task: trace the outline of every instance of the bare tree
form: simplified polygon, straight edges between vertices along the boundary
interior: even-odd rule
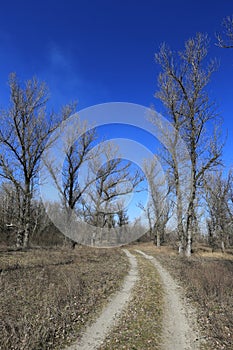
[[[170,187],[165,176],[161,174],[161,170],[158,165],[158,161],[156,157],[152,161],[144,163],[144,169],[146,176],[148,182],[149,188],[150,199],[146,209],[146,215],[148,220],[150,231],[150,235],[154,237],[154,242],[157,246],[159,248],[164,240],[166,228],[166,226],[172,214],[172,209],[173,203],[169,197],[170,191]]]
[[[134,169],[132,163],[121,159],[117,149],[111,142],[104,146],[104,147],[100,157],[95,158],[90,165],[90,170],[92,174],[94,174],[95,181],[91,185],[86,193],[86,203],[89,214],[89,223],[97,227],[101,227],[102,228],[107,226],[109,229],[115,226],[116,222],[115,216],[119,213],[119,206],[122,201],[122,197],[138,189],[139,184],[143,181],[144,178],[140,172]],[[93,237],[94,242],[97,237]],[[104,239],[100,236],[100,240]]]
[[[62,183],[59,182],[60,177],[59,173],[60,169],[55,160],[45,157],[44,161],[61,196],[64,207],[69,211],[75,209],[80,202],[82,195],[94,180],[86,178],[86,182],[82,186],[79,180],[80,170],[83,165],[97,156],[99,151],[98,147],[93,150],[97,139],[96,129],[89,126],[86,122],[82,122],[77,115],[70,127],[65,129],[65,140],[63,140],[64,162],[62,169]],[[78,134],[80,136],[76,139]]]
[[[0,143],[1,150],[0,161],[0,177],[9,180],[15,187],[16,191],[22,194],[21,210],[20,217],[17,223],[18,228],[17,245],[27,247],[29,243],[29,239],[31,230],[30,224],[31,220],[31,203],[37,180],[40,160],[45,149],[51,146],[52,139],[48,142],[50,136],[59,125],[61,121],[67,118],[71,112],[71,107],[64,108],[60,116],[53,114],[47,114],[46,107],[48,100],[48,91],[45,83],[40,83],[34,78],[26,82],[23,88],[13,73],[9,80],[11,105],[9,109],[1,112]]]
[[[190,256],[192,247],[192,234],[195,229],[196,213],[195,211],[199,184],[203,181],[203,177],[207,171],[213,168],[219,163],[222,147],[219,143],[217,127],[212,129],[212,137],[208,137],[206,131],[207,124],[216,123],[216,114],[214,110],[214,105],[210,100],[206,90],[208,84],[213,73],[216,69],[216,64],[212,61],[205,65],[205,59],[207,55],[208,39],[206,35],[198,33],[195,38],[189,39],[185,44],[185,49],[177,54],[171,51],[165,44],[161,46],[160,52],[156,56],[156,60],[162,70],[158,79],[159,90],[155,96],[162,101],[173,125],[176,132],[171,139],[169,133],[166,133],[169,155],[164,157],[167,164],[173,177],[177,207],[177,212],[178,234],[180,242],[179,249],[181,253],[185,247],[187,257]],[[178,147],[178,135],[181,135],[189,152],[191,163],[191,175],[190,194],[187,199],[188,203],[188,210],[185,212],[182,204],[184,202],[182,196],[186,195],[182,190],[182,173],[179,169],[179,159],[176,153],[182,151]]]
[[[0,192],[0,202],[1,212],[0,216],[1,224],[2,227],[15,227],[17,223],[18,219],[20,215],[20,197],[15,188],[10,182],[3,182],[1,183]]]
[[[97,136],[96,129],[88,125],[85,121],[81,121],[78,115],[76,115],[70,126],[64,128],[60,134],[64,134],[63,141],[64,163],[61,169],[59,164],[47,154],[43,159],[46,166],[60,195],[63,209],[66,211],[66,221],[67,233],[70,232],[71,219],[73,210],[74,212],[83,218],[87,213],[87,209],[83,200],[83,195],[95,180],[87,176],[81,182],[80,179],[83,176],[80,174],[82,167],[94,158],[98,156],[99,151],[99,147],[94,147]],[[70,244],[73,248],[75,245],[75,241],[67,237],[70,235],[66,233],[65,242]],[[60,183],[60,171],[62,175],[62,183]]]
[[[12,244],[15,238],[15,233],[17,226],[18,220],[20,216],[21,208],[20,203],[22,198],[21,197],[19,191],[17,191],[12,183],[5,181],[1,183],[0,192],[0,225],[2,236],[2,242],[7,244]]]
[[[128,225],[129,221],[129,217],[127,213],[127,210],[126,209],[118,206],[118,210],[116,214],[117,216],[117,224],[119,227],[123,227],[124,225]]]
[[[221,34],[216,34],[217,40],[217,45],[222,48],[233,48],[233,16],[227,16],[223,21],[223,33]]]
[[[233,182],[231,170],[225,178],[222,171],[216,171],[218,172],[213,172],[207,175],[204,181],[205,199],[207,206],[207,210],[208,214],[207,223],[209,242],[212,248],[212,249],[220,243],[221,248],[224,253],[227,245],[229,245],[230,239],[232,235],[232,222],[233,218],[232,201],[232,186]]]

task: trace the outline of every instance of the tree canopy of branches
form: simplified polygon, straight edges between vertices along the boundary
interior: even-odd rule
[[[231,16],[227,16],[223,21],[223,32],[222,34],[218,34],[216,35],[217,39],[217,45],[222,48],[233,48],[233,15]]]

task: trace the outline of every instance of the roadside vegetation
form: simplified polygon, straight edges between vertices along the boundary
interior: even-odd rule
[[[78,337],[81,329],[86,322],[93,318],[107,301],[109,296],[120,287],[124,277],[128,270],[128,261],[124,253],[118,249],[95,249],[78,247],[74,250],[66,249],[41,249],[25,251],[0,252],[0,308],[1,312],[0,321],[1,334],[0,341],[0,349],[35,349],[61,349],[63,344],[67,344]]]

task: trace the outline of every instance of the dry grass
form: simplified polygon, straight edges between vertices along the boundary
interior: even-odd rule
[[[133,296],[127,308],[124,310],[117,327],[111,332],[104,343],[98,350],[153,350],[160,349],[162,328],[162,319],[163,301],[162,288],[159,276],[152,264],[140,256],[138,256],[139,281],[136,285],[133,291]],[[136,253],[133,250],[132,253]]]
[[[74,251],[66,250],[33,250],[26,252],[0,252],[0,308],[1,312],[0,323],[1,334],[0,343],[0,349],[35,349],[60,349],[62,345],[76,339],[84,324],[94,316],[106,301],[109,295],[119,288],[128,269],[128,261],[121,249],[93,249],[81,247]]]
[[[162,247],[158,249],[154,246],[150,244],[140,246],[140,249],[148,253],[157,257],[170,271],[174,276],[182,282],[186,293],[186,297],[190,300],[194,302],[197,309],[199,317],[198,321],[206,337],[206,348],[210,350],[227,350],[233,348],[233,300],[232,296],[233,286],[233,262],[232,255],[228,254],[205,252],[198,252],[189,259],[178,257],[176,252],[172,251],[170,247]]]

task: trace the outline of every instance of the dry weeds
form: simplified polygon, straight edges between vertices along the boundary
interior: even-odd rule
[[[81,247],[74,251],[68,250],[39,250],[24,252],[0,252],[0,308],[1,312],[0,321],[1,334],[0,349],[24,349],[37,350],[61,348],[63,344],[68,343],[77,337],[84,324],[94,316],[106,301],[109,295],[119,288],[128,269],[128,262],[125,254],[118,249],[93,249]]]

